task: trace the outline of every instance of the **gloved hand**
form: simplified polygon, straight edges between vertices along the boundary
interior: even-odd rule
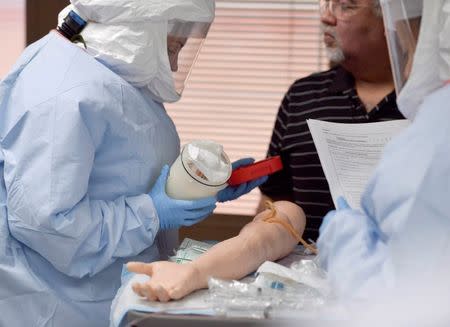
[[[323,269],[328,270],[328,262],[330,255],[336,248],[336,243],[334,239],[336,237],[336,233],[333,232],[333,224],[329,225],[335,218],[337,212],[342,210],[351,209],[344,197],[340,196],[337,200],[337,210],[333,210],[327,213],[327,215],[323,218],[322,223],[319,229],[319,237],[317,243],[319,253],[316,260]],[[324,236],[327,232],[328,236]],[[341,246],[343,244],[338,244]]]
[[[182,226],[190,226],[204,219],[212,213],[216,206],[216,197],[209,197],[197,200],[180,200],[170,198],[166,193],[165,188],[169,171],[169,166],[164,164],[161,173],[149,194],[157,211],[160,222],[160,229],[163,230],[178,228]]]
[[[263,176],[263,177],[235,186],[229,186],[222,190],[218,192],[217,197],[217,201],[224,202],[234,200],[247,193],[251,191],[251,190],[267,181],[268,176]],[[232,171],[242,166],[250,165],[254,162],[254,158],[242,158],[232,163]]]
[[[337,208],[338,210],[351,209],[351,208],[344,197],[340,196],[337,200]]]
[[[330,220],[335,216],[336,212],[338,210],[350,209],[352,209],[351,208],[347,202],[344,197],[340,196],[337,200],[337,208],[338,209],[336,210],[333,210],[327,213],[327,215],[323,218],[322,223],[319,229],[319,233],[321,233],[329,223]]]

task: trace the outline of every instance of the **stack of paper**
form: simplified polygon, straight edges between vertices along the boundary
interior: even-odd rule
[[[385,145],[397,134],[411,123],[407,120],[398,120],[374,123],[354,124],[333,123],[317,120],[308,120],[307,122],[315,144],[325,176],[328,182],[335,206],[338,197],[343,196],[352,208],[359,208],[361,195],[382,154]]]

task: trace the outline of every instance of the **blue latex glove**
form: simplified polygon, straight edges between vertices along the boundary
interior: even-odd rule
[[[212,213],[216,206],[216,197],[210,197],[197,200],[179,200],[170,198],[166,193],[165,188],[169,171],[168,165],[165,165],[162,169],[161,173],[149,194],[152,199],[160,221],[160,229],[163,230],[178,228],[182,226],[190,226],[204,219]]]
[[[338,210],[351,209],[351,208],[344,197],[340,196],[337,200],[337,208]]]
[[[324,239],[325,230],[330,223],[335,217],[337,212],[342,210],[351,209],[351,208],[347,202],[344,197],[340,196],[337,200],[337,209],[328,212],[326,216],[323,218],[322,223],[319,229],[319,238],[317,243],[319,250],[319,254],[317,257],[317,261],[322,268],[326,270],[328,269],[328,262],[330,254],[336,249],[336,242],[330,242],[329,237]],[[342,246],[343,242],[338,245]]]
[[[222,190],[217,194],[217,201],[224,202],[234,200],[247,193],[251,191],[251,190],[267,181],[268,176],[263,176],[263,177],[235,186],[229,186]],[[232,163],[232,171],[242,166],[250,165],[254,162],[254,158],[242,158]]]
[[[322,223],[319,230],[319,233],[326,227],[331,219],[335,216],[336,212],[338,210],[340,210],[351,209],[351,208],[347,202],[344,197],[340,196],[337,200],[337,210],[336,209],[329,212],[327,214],[323,219]]]

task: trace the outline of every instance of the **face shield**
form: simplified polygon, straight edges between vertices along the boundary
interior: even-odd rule
[[[189,74],[215,15],[215,0],[210,0],[70,0],[72,4],[60,14],[60,22],[70,10],[75,10],[87,23],[86,27],[81,33],[86,45],[86,51],[104,65],[135,87],[148,89],[152,98],[159,102],[174,102],[179,100]]]
[[[387,40],[395,86],[397,94],[399,94],[410,74],[412,66],[417,43],[421,20],[423,0],[381,0],[385,30]]]
[[[178,95],[181,96],[192,69],[209,30],[211,23],[203,22],[190,22],[178,20],[171,20],[168,25],[167,46],[167,51],[175,89]]]

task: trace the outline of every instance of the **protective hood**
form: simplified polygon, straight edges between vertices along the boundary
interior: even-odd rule
[[[444,82],[450,79],[450,0],[428,0],[423,2],[423,9],[419,35],[417,46],[415,52],[411,71],[405,85],[401,90],[398,96],[397,101],[400,111],[409,119],[413,120],[417,113],[424,98],[437,89],[443,86]],[[392,0],[383,0],[383,14],[385,14],[385,4]],[[402,2],[406,5],[410,0],[394,0],[395,1]],[[387,15],[384,19],[388,19]]]
[[[215,0],[71,0],[71,5],[62,11],[59,16],[60,23],[70,10],[74,10],[88,23],[81,34],[86,44],[86,51],[134,86],[139,87],[147,87],[156,100],[162,102],[173,102],[179,100],[185,81],[196,58],[202,42],[195,42],[195,50],[185,48],[191,62],[182,64],[178,72],[174,70],[173,64],[169,59],[167,38],[175,26],[188,26],[188,30],[183,30],[184,41],[182,48],[189,37],[204,39],[214,18],[215,6]],[[191,28],[198,23],[202,28]],[[177,73],[183,77],[176,77]]]

